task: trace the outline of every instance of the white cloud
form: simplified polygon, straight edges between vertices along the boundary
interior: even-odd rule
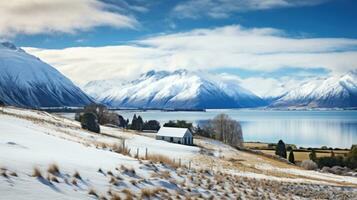
[[[97,0],[17,0],[15,1],[0,1],[0,11],[1,15],[0,20],[0,36],[7,37],[13,37],[18,34],[34,34],[60,32],[61,33],[74,33],[78,31],[87,30],[99,26],[109,26],[119,28],[135,28],[138,23],[134,17],[124,15],[114,11],[115,9],[114,5],[106,4]]]
[[[125,45],[101,47],[79,47],[55,50],[26,48],[26,50],[54,66],[77,83],[84,83],[91,80],[118,78],[129,80],[150,69],[163,70],[173,70],[183,68],[191,70],[196,70],[200,69],[209,70],[226,67],[263,71],[273,71],[280,68],[288,67],[305,68],[323,68],[333,73],[342,73],[357,68],[357,40],[340,38],[294,38],[284,34],[284,32],[270,28],[246,29],[239,26],[227,26],[213,29],[202,29],[181,33],[156,36],[137,41],[129,45]]]
[[[198,18],[206,16],[214,18],[224,18],[229,17],[232,13],[243,12],[254,10],[263,10],[277,8],[295,7],[306,6],[311,6],[323,3],[329,0],[189,0],[178,4],[173,10],[173,14],[177,17],[182,18]]]

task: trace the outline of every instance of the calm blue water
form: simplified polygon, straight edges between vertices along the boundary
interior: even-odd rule
[[[133,111],[118,111],[118,113],[131,121],[133,114],[141,115],[144,120],[157,120],[162,124],[170,120],[186,120],[195,123],[201,120],[211,119],[218,114],[223,113],[227,114],[234,119],[239,121],[242,125],[244,141],[276,142],[280,139],[287,143],[292,143],[299,146],[310,147],[319,147],[323,146],[345,148],[350,148],[352,144],[357,144],[357,111],[280,111],[246,110],[236,110],[228,109],[226,110],[207,110],[207,112],[172,112],[150,111],[143,112]]]

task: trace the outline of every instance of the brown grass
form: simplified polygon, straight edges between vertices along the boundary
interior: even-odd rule
[[[94,195],[92,196],[98,197],[98,195],[94,189],[92,188],[91,188],[88,193],[90,195]]]
[[[131,190],[127,189],[122,189],[124,190],[120,191],[126,195],[126,200],[132,200],[133,198],[133,192],[132,194]]]
[[[120,196],[119,195],[114,193],[113,195],[112,193],[111,200],[121,200]]]
[[[1,172],[1,176],[6,177],[4,178],[8,178],[8,176],[5,170]]]
[[[71,183],[76,186],[78,185],[77,180],[75,179],[73,179]]]
[[[15,177],[19,177],[18,176],[16,172],[11,172],[10,175]]]
[[[57,164],[52,164],[48,167],[47,172],[53,175],[57,175],[61,173],[60,172],[59,168]]]
[[[174,168],[178,168],[179,167],[179,163],[174,162],[173,160],[166,156],[159,154],[148,154],[147,159],[148,160],[153,161],[151,162],[165,164]]]
[[[142,190],[141,188],[140,198],[143,199],[147,198],[149,199],[153,197],[154,197],[154,196],[156,192],[157,191],[155,191],[151,189],[143,188]]]
[[[43,178],[42,174],[39,168],[35,167],[33,170],[33,172],[32,176],[35,177],[39,178]]]
[[[309,157],[310,151],[294,151],[294,155],[295,161],[296,161],[300,162],[305,160],[309,160]],[[324,151],[320,152],[317,152],[316,155],[318,157],[329,157],[331,156],[331,152],[329,151]],[[266,154],[273,155],[275,155],[275,150],[259,150],[262,152]],[[345,152],[346,151],[342,151],[334,150],[335,156],[344,156]]]
[[[74,172],[73,177],[77,178],[77,179],[81,180],[82,178],[77,170],[76,172],[75,170],[75,174]]]
[[[111,147],[112,150],[117,153],[125,155],[129,155],[130,157],[130,150],[125,144],[125,140],[123,139],[121,143],[118,144],[118,143],[113,144]]]

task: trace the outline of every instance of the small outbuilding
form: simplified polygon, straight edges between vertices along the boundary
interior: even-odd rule
[[[187,145],[193,145],[193,136],[191,132],[188,128],[184,128],[166,127],[161,127],[156,135],[156,139],[158,140],[162,140],[174,143],[182,144]]]

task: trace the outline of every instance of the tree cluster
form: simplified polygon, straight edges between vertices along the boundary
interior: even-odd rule
[[[357,148],[356,146],[352,146],[350,151],[349,152],[345,157],[341,156],[335,156],[333,152],[332,152],[330,157],[323,157],[315,158],[315,162],[316,162],[319,168],[325,167],[325,166],[329,167],[338,166],[345,167],[345,166],[351,169],[356,169],[357,167]]]
[[[170,127],[183,128],[187,128],[191,130],[192,132],[193,128],[193,124],[188,122],[184,120],[175,120],[177,121],[170,120],[170,121],[164,124],[163,126],[166,127]]]
[[[132,121],[129,127],[130,129],[140,131],[145,130],[149,130],[158,131],[160,128],[160,124],[159,122],[155,120],[151,120],[147,121],[144,122],[141,116],[136,116],[136,114],[134,114]]]
[[[203,127],[197,126],[197,127],[194,132],[196,135],[200,135],[206,137],[212,138],[221,141],[234,147],[242,147],[243,143],[243,135],[240,123],[238,121],[231,119],[228,115],[224,114],[219,114],[211,120],[208,121]]]

